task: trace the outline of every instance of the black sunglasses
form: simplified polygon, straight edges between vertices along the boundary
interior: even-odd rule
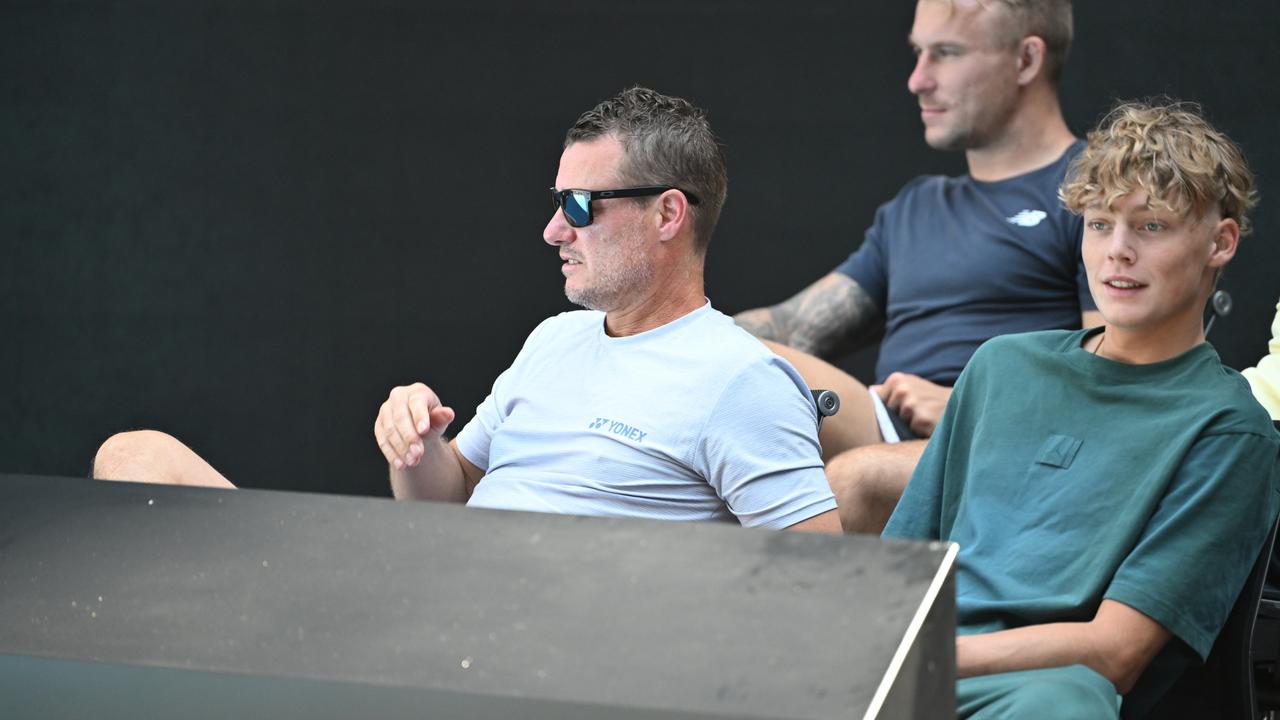
[[[647,186],[621,189],[592,191],[577,189],[569,189],[559,190],[551,188],[553,206],[562,210],[565,218],[569,225],[576,228],[586,227],[593,222],[593,214],[591,204],[594,200],[658,195],[668,190],[679,190],[687,199],[690,204],[695,205],[699,204],[699,200],[694,194],[676,187],[675,186]]]

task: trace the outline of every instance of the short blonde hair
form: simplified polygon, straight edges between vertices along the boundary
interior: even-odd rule
[[[1116,106],[1088,136],[1088,146],[1074,161],[1058,193],[1064,205],[1072,213],[1081,214],[1089,207],[1101,205],[1111,209],[1119,198],[1139,190],[1147,192],[1150,206],[1167,209],[1182,217],[1200,216],[1217,206],[1223,217],[1235,219],[1243,236],[1252,229],[1246,213],[1258,202],[1253,177],[1238,146],[1204,119],[1201,108],[1192,102],[1126,102]]]
[[[994,5],[1003,7],[1009,16],[1002,29],[1002,37],[995,40],[998,44],[1016,47],[1024,37],[1035,35],[1045,42],[1044,74],[1055,84],[1060,81],[1073,38],[1073,17],[1071,0],[976,0],[977,4],[987,9]],[[954,11],[956,7],[956,0],[942,0]]]

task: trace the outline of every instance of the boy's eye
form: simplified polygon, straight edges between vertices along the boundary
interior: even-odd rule
[[[1148,222],[1143,224],[1143,229],[1149,232],[1154,232],[1158,231],[1162,229],[1162,225],[1160,223],[1152,221],[1154,222]]]
[[[1105,230],[1107,226],[1105,222],[1100,220],[1092,220],[1088,222],[1088,229],[1095,231],[1100,231]]]

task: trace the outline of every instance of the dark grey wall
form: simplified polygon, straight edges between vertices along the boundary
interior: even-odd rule
[[[726,312],[778,300],[825,273],[857,245],[875,207],[915,173],[961,171],[963,158],[927,150],[905,81],[913,61],[905,42],[914,3],[654,1],[608,5],[583,0],[535,5],[511,0],[464,3],[221,0],[217,2],[3,3],[0,14],[0,395],[0,472],[85,473],[95,446],[114,430],[154,425],[176,433],[244,486],[384,494],[384,465],[370,437],[375,411],[391,385],[427,379],[460,411],[458,428],[539,319],[566,308],[555,253],[540,240],[563,132],[579,112],[628,84],[642,82],[706,106],[729,152],[731,193],[709,260],[709,295]],[[1262,183],[1257,225],[1226,279],[1238,310],[1213,333],[1227,363],[1240,368],[1260,356],[1280,282],[1273,239],[1280,217],[1269,202],[1280,173],[1280,145],[1272,138],[1280,53],[1272,39],[1280,11],[1272,2],[1129,1],[1077,6],[1077,44],[1062,87],[1069,122],[1082,133],[1115,98],[1164,93],[1204,102],[1214,119],[1243,145]],[[864,351],[846,365],[865,374],[873,354]],[[801,193],[812,213],[782,212]]]

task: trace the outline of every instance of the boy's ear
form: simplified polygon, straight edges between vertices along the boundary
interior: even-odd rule
[[[1220,268],[1226,265],[1234,256],[1238,247],[1240,232],[1238,223],[1232,218],[1223,218],[1216,223],[1213,229],[1208,266],[1214,268]]]

